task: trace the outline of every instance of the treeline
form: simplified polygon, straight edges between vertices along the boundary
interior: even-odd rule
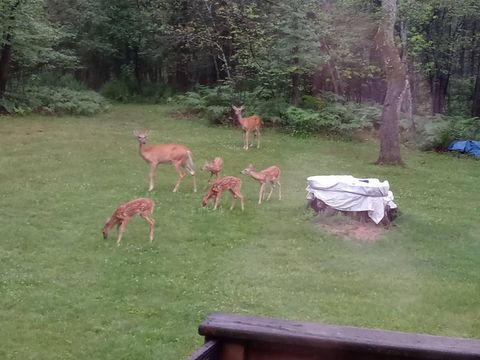
[[[60,79],[69,86],[75,81],[89,89],[100,90],[107,96],[120,101],[129,101],[144,97],[157,99],[201,85],[229,84],[241,97],[242,92],[254,91],[265,98],[284,99],[293,105],[301,104],[303,96],[317,96],[329,91],[340,98],[361,103],[383,103],[386,89],[384,69],[374,40],[382,14],[379,0],[136,0],[0,0],[0,97],[19,100],[24,96],[34,96],[27,86],[52,86]],[[395,29],[395,39],[407,72],[411,104],[404,105],[405,111],[427,114],[443,113],[466,116],[480,116],[480,3],[476,0],[399,0]]]

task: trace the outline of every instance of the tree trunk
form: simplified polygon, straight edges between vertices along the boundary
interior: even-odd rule
[[[449,75],[438,74],[440,75],[435,76],[432,83],[432,110],[433,114],[439,114],[437,113],[443,114],[446,109],[446,99],[449,81]]]
[[[472,116],[475,117],[480,117],[480,63],[478,66],[473,96],[472,107]]]
[[[300,102],[300,75],[297,71],[292,74],[292,88],[291,101],[292,105],[297,106]]]
[[[400,57],[398,50],[395,45],[393,35],[397,9],[396,0],[382,0],[382,7],[385,13],[383,21],[379,28],[375,38],[375,42],[381,56],[385,69],[387,85],[386,97],[385,97],[380,130],[380,153],[376,164],[391,164],[395,165],[404,164],[401,158],[399,132],[399,114],[402,98],[402,94],[405,88],[405,70]]]
[[[293,64],[295,68],[294,72],[292,74],[292,86],[291,101],[292,105],[297,106],[300,102],[300,73],[298,72],[299,58],[295,55],[293,59]],[[293,50],[294,54],[298,54],[298,49],[296,46]]]
[[[2,97],[5,91],[8,77],[8,72],[11,59],[11,54],[12,48],[10,43],[11,37],[10,35],[7,35],[6,42],[3,46],[0,53],[0,97]]]

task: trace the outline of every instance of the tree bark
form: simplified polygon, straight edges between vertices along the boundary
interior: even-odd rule
[[[471,113],[473,117],[480,117],[480,64],[479,64],[477,69],[477,73],[475,83],[472,105],[472,109]]]
[[[396,11],[397,9],[396,0],[382,0],[382,6],[384,13],[384,18],[375,37],[375,42],[381,56],[385,69],[387,84],[387,89],[384,104],[380,129],[380,151],[377,164],[385,164],[400,165],[404,163],[401,158],[399,132],[399,114],[402,98],[402,94],[405,88],[405,70],[398,51],[395,45],[393,33],[396,19]]]
[[[0,97],[2,97],[6,89],[6,87],[8,76],[9,64],[10,66],[12,48],[10,43],[11,39],[11,35],[7,35],[6,42],[3,46],[0,53]]]
[[[443,114],[446,109],[446,100],[448,87],[450,76],[449,74],[446,75],[440,74],[433,78],[432,85],[432,110],[433,114]]]
[[[292,74],[292,88],[291,101],[292,105],[297,106],[300,102],[300,75],[297,71]]]

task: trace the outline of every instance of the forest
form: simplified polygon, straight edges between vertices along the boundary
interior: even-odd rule
[[[231,117],[230,104],[245,104],[248,113],[260,113],[264,122],[301,136],[317,133],[347,137],[366,129],[378,129],[384,117],[395,117],[392,130],[398,128],[400,141],[406,145],[426,150],[442,150],[455,138],[477,139],[480,133],[480,3],[475,0],[444,0],[287,0],[281,1],[237,0],[0,0],[0,112],[14,114],[36,112],[49,114],[64,113],[89,115],[107,109],[107,101],[133,103],[179,102],[192,111],[204,113],[213,123],[230,123]],[[391,112],[382,105],[397,102]]]

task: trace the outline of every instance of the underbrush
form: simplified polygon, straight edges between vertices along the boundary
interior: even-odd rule
[[[111,100],[122,103],[159,103],[163,102],[174,94],[174,89],[164,83],[160,83],[148,81],[138,82],[134,75],[134,71],[131,65],[125,65],[122,69],[119,77],[110,80],[105,83],[100,91],[103,96]]]
[[[403,142],[421,150],[430,151],[445,151],[450,143],[455,140],[465,139],[476,140],[480,140],[480,118],[468,118],[457,116],[452,116],[436,115],[434,116],[415,116],[415,131],[404,132]]]
[[[263,123],[269,126],[275,126],[292,135],[305,137],[315,134],[323,134],[350,137],[359,130],[366,129],[372,129],[374,125],[380,119],[381,111],[380,106],[364,105],[344,101],[340,98],[327,93],[318,98],[311,96],[304,96],[298,107],[290,105],[285,99],[272,97],[260,88],[238,94],[228,85],[224,85],[213,88],[199,87],[193,91],[176,97],[176,101],[191,111],[201,113],[213,124],[229,124],[233,122],[233,116],[231,110],[231,104],[246,104],[245,116],[256,113],[261,115]]]
[[[63,115],[69,114],[74,115],[91,115],[105,111],[109,108],[108,103],[104,97],[94,91],[88,90],[84,85],[77,81],[71,75],[66,75],[56,78],[50,75],[46,75],[30,79],[24,83],[17,82],[6,92],[4,97],[0,99],[0,108],[2,108],[8,113],[13,114],[22,115],[34,112],[37,113]]]
[[[237,92],[229,85],[223,85],[212,88],[200,86],[193,91],[174,97],[175,101],[190,111],[202,114],[211,124],[220,125],[228,125],[234,123],[231,105],[245,104],[246,108],[244,115],[259,114],[265,126],[274,126],[292,135],[306,137],[316,134],[320,134],[350,139],[356,134],[379,127],[382,113],[382,106],[378,104],[360,104],[346,101],[340,96],[329,93],[324,93],[319,97],[303,96],[299,106],[292,106],[283,97],[272,97],[265,89],[257,88],[251,91]],[[425,150],[444,151],[453,140],[460,139],[480,140],[480,119],[457,116],[437,115],[433,116],[414,116],[415,126],[408,120],[402,119],[400,124],[401,130],[401,142],[410,147]]]

